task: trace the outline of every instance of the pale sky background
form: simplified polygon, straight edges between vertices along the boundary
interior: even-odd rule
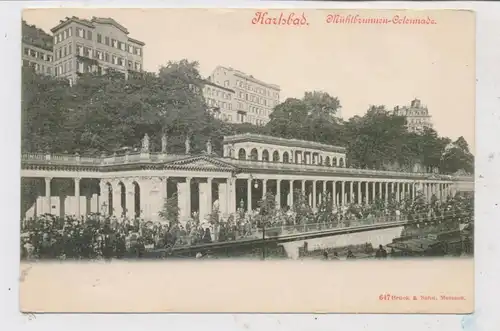
[[[304,11],[310,25],[300,27],[251,25],[256,9],[38,9],[24,11],[23,18],[30,24],[34,24],[48,32],[68,15],[89,19],[93,16],[111,17],[128,29],[131,37],[145,42],[144,57],[144,70],[155,71],[169,60],[189,59],[199,61],[201,74],[207,77],[217,65],[231,66],[266,82],[281,86],[281,102],[288,97],[303,97],[304,91],[321,90],[340,98],[343,119],[364,114],[370,105],[386,105],[389,110],[398,105],[408,105],[416,96],[428,107],[435,127],[439,134],[454,139],[464,135],[473,152],[475,141],[475,17],[471,11],[443,11],[307,10],[282,10],[287,14],[293,12],[301,15]],[[437,21],[437,25],[393,25],[326,24],[325,20],[329,13],[344,15],[352,14],[367,17],[392,17],[396,15],[412,17],[430,17]],[[272,10],[269,15],[279,15],[280,10]]]

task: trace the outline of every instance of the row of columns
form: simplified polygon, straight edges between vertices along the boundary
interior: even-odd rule
[[[363,202],[362,183],[365,183],[364,203],[368,204],[375,201],[375,196],[382,200],[382,194],[386,203],[389,199],[389,187],[391,194],[395,193],[396,201],[401,201],[408,193],[413,199],[416,195],[417,190],[423,191],[425,197],[429,202],[434,194],[438,200],[442,201],[449,195],[454,195],[453,187],[451,184],[437,183],[393,182],[357,181],[340,181],[340,192],[337,192],[337,181],[319,180],[300,180],[301,184],[301,192],[303,195],[306,191],[306,182],[312,181],[312,190],[309,202],[314,209],[318,206],[318,201],[317,182],[322,182],[322,189],[321,194],[330,194],[333,198],[331,203],[335,206],[344,205],[347,201],[362,204]],[[278,179],[274,180],[270,179],[259,179],[262,183],[262,199],[266,196],[267,190],[267,181],[276,181],[276,204],[281,207],[281,182],[286,180]],[[247,180],[247,201],[252,201],[252,180],[258,180],[251,178]],[[289,191],[288,205],[292,207],[294,196],[289,193],[293,191],[295,180],[289,180]],[[352,201],[354,196],[354,183],[357,183],[357,188],[356,201]],[[327,192],[327,182],[331,182],[331,191]],[[250,211],[252,207],[250,203],[247,203],[247,210]],[[346,190],[346,183],[349,183],[349,194]],[[370,185],[372,193],[370,202]]]
[[[237,149],[234,156],[232,154],[230,145],[224,145],[224,155],[227,156],[241,159],[259,161],[268,161],[288,163],[309,164],[320,164],[343,167],[345,166],[345,154],[328,154],[316,151],[300,150],[269,150],[265,148],[262,149],[243,147]],[[275,153],[277,153],[277,159],[275,159]]]
[[[246,182],[246,208],[249,212],[252,208],[252,186],[255,180],[262,183],[262,199],[266,196],[269,181],[275,182],[275,198],[278,206],[282,206],[282,182],[288,182],[287,205],[292,206],[294,202],[294,184],[299,180],[301,194],[306,193],[306,183],[312,182],[312,189],[308,195],[310,205],[315,209],[318,205],[318,199],[325,194],[331,195],[333,206],[343,205],[348,201],[360,204],[373,202],[376,197],[383,199],[387,202],[390,194],[395,194],[397,202],[409,194],[412,198],[416,196],[417,190],[422,191],[428,202],[434,194],[438,200],[444,200],[447,196],[455,194],[453,185],[448,183],[400,182],[356,180],[356,181],[272,179],[250,177],[240,179]],[[142,214],[148,219],[154,218],[162,208],[164,200],[169,197],[168,186],[169,177],[148,177],[144,178],[114,179],[100,179],[100,195],[98,205],[102,214],[113,214],[120,217],[123,212],[123,205],[122,196],[125,191],[126,216],[133,217]],[[215,177],[184,177],[180,179],[176,177],[179,209],[182,217],[191,217],[191,183],[195,178],[199,185],[199,210],[202,215],[212,213],[213,198],[212,189],[214,184],[218,185],[218,192],[219,210],[223,213],[232,213],[236,211],[237,202],[236,197],[236,178],[232,177],[219,178]],[[74,178],[74,187],[76,199],[75,215],[81,216],[80,195],[80,184],[81,178]],[[51,209],[51,178],[45,178],[45,193],[48,213]],[[140,197],[140,214],[136,207],[136,194]],[[111,200],[112,205],[107,208],[104,204],[106,200]],[[321,188],[318,193],[318,182],[322,183]],[[340,183],[339,188],[337,193],[337,183]],[[356,184],[356,195],[354,190]]]

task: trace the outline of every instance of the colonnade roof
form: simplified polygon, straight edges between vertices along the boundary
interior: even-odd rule
[[[296,148],[312,149],[319,150],[327,152],[346,153],[346,147],[335,146],[316,142],[302,140],[292,139],[288,139],[277,137],[256,134],[248,133],[244,133],[246,134],[241,134],[229,136],[225,136],[223,140],[223,144],[250,142],[268,144],[272,145]]]
[[[316,175],[324,177],[355,177],[389,179],[394,178],[417,180],[450,180],[473,181],[473,177],[467,176],[458,177],[454,176],[425,173],[386,171],[364,169],[344,168],[315,164],[302,164],[265,161],[242,160],[205,154],[193,155],[186,155],[151,153],[142,153],[123,156],[103,157],[83,157],[72,155],[22,154],[21,168],[30,170],[73,171],[83,171],[101,173],[123,171],[174,170],[220,172],[259,174],[277,174]]]

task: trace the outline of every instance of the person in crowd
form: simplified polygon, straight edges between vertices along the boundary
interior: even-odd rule
[[[349,249],[347,253],[346,259],[354,259],[356,258],[351,250]]]
[[[203,218],[204,224],[200,224],[200,215],[196,214],[186,223],[178,222],[146,222],[138,218],[132,219],[94,214],[78,217],[73,216],[59,217],[47,214],[22,222],[22,259],[35,258],[45,259],[64,258],[68,259],[123,258],[128,250],[135,256],[143,256],[146,250],[146,244],[154,243],[154,249],[167,249],[172,252],[177,247],[251,238],[260,238],[263,230],[257,226],[265,224],[266,232],[284,234],[306,231],[317,231],[321,222],[321,229],[364,224],[370,223],[365,219],[373,216],[383,222],[399,214],[400,218],[410,220],[410,224],[405,225],[402,236],[409,236],[432,232],[458,229],[458,223],[473,223],[472,213],[473,207],[472,200],[457,195],[449,198],[443,203],[429,203],[422,199],[398,203],[375,205],[351,205],[340,208],[327,209],[321,206],[314,210],[306,205],[285,209],[267,210],[264,215],[258,209],[250,211],[240,208],[237,213],[226,215],[220,214]],[[386,258],[388,252],[379,247],[375,254],[377,258]],[[464,250],[472,253],[472,239],[464,244]],[[349,260],[355,255],[350,252]]]
[[[377,251],[376,252],[375,258],[376,257],[378,259],[382,259],[387,258],[387,252],[383,247],[382,245],[379,245],[379,247]]]

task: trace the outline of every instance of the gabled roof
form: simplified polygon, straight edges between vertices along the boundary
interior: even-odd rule
[[[231,172],[238,171],[238,168],[230,164],[214,158],[208,155],[203,155],[201,156],[188,156],[185,158],[166,163],[164,166],[165,169],[188,170],[214,171],[225,172]]]

